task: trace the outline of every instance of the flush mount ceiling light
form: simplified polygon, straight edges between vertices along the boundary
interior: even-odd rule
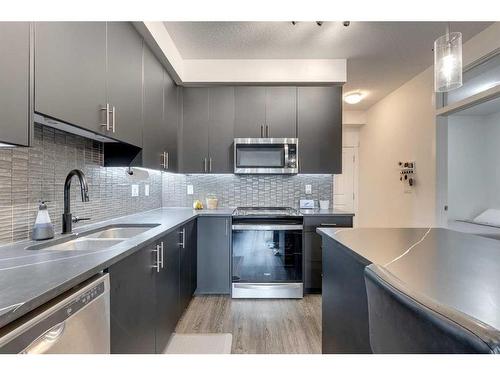
[[[356,104],[360,102],[363,98],[363,96],[361,93],[357,92],[349,94],[348,94],[344,96],[344,101],[349,104]]]
[[[462,86],[462,34],[459,32],[450,32],[448,26],[445,34],[434,41],[434,84],[436,92],[447,92],[458,88]]]

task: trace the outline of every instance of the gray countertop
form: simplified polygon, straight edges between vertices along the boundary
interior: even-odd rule
[[[212,210],[195,210],[188,208],[160,208],[76,228],[74,232],[83,232],[112,224],[159,224],[159,225],[139,235],[123,241],[116,245],[104,250],[84,251],[69,251],[25,250],[29,246],[43,243],[43,241],[23,241],[0,247],[0,327],[5,325],[80,283],[141,248],[155,242],[159,238],[183,224],[199,216],[231,216],[234,208],[223,208]],[[346,213],[331,210],[321,211],[317,210],[302,213],[306,215],[345,215]],[[63,238],[63,235],[56,235],[55,239]]]
[[[163,208],[96,223],[77,228],[73,232],[82,232],[113,224],[161,224],[156,227],[107,249],[96,251],[69,251],[25,250],[30,245],[43,243],[43,241],[23,241],[0,247],[0,327],[5,325],[85,280],[141,248],[153,242],[175,228],[199,216],[209,215],[222,216],[228,216],[232,215],[232,209],[206,210],[197,211],[187,208]],[[58,234],[55,239],[64,237]]]
[[[319,228],[317,232],[340,243],[356,255],[365,259],[367,263],[375,263],[384,267],[403,282],[408,288],[423,294],[439,303],[456,309],[500,330],[500,241],[441,228],[427,229],[393,228],[367,229],[369,228],[349,229]]]

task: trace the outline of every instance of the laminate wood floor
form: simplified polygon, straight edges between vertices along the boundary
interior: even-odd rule
[[[232,299],[228,296],[218,295],[203,295],[193,297],[176,328],[176,333],[232,333],[233,337],[232,346],[232,354],[250,353],[277,354],[321,353],[321,295],[307,295],[300,300],[276,299],[272,300],[242,299]]]

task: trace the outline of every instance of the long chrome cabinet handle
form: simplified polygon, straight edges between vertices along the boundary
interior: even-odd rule
[[[165,154],[165,165],[166,163],[165,169],[167,169],[168,171],[169,167],[169,154],[167,151]]]
[[[260,137],[262,138],[265,136],[263,135],[264,133],[263,129],[264,131],[264,127],[262,124],[260,127]]]
[[[106,103],[106,106],[102,107],[101,108],[100,110],[105,112],[106,119],[104,124],[101,123],[100,125],[106,128],[106,132],[110,130],[110,119],[109,115],[110,111],[110,107],[109,103]]]
[[[164,266],[164,243],[162,240],[160,243],[161,262],[161,267],[163,270]]]
[[[266,125],[266,138],[269,138],[269,125]]]
[[[212,159],[210,156],[209,161],[209,172],[212,172]]]
[[[161,245],[157,244],[155,250],[154,250],[156,254],[156,259],[155,263],[154,268],[156,268],[156,272],[158,273],[160,272],[161,262],[161,251],[160,246]]]
[[[204,158],[204,172],[207,172],[207,158]]]
[[[161,168],[166,169],[166,161],[165,152],[162,152],[162,160],[160,164]]]
[[[115,133],[116,117],[116,109],[114,105],[112,108],[112,125],[111,130],[112,128],[112,133]]]
[[[180,231],[181,237],[181,243],[179,244],[183,250],[184,248],[185,250],[185,228],[182,228],[181,233]]]

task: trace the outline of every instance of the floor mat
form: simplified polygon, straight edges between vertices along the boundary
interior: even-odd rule
[[[165,349],[165,354],[231,354],[232,338],[232,334],[228,333],[214,334],[176,334],[174,333],[171,338],[166,350]]]

